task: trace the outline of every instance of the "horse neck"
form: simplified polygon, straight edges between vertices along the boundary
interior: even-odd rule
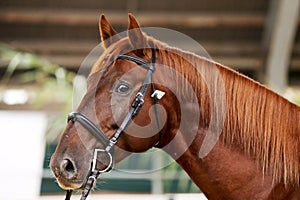
[[[182,136],[176,138],[179,140],[173,144],[175,145],[165,149],[181,165],[194,181],[208,197],[217,198],[221,197],[214,191],[221,191],[223,195],[229,198],[236,196],[237,198],[246,197],[252,197],[259,193],[264,198],[272,194],[272,191],[276,185],[283,185],[283,189],[288,185],[299,184],[299,164],[298,162],[299,154],[294,151],[300,149],[299,140],[300,126],[299,128],[300,112],[299,107],[291,103],[259,84],[242,75],[216,63],[196,57],[196,62],[201,64],[203,72],[207,72],[212,65],[216,66],[219,75],[216,83],[220,83],[224,84],[225,94],[225,107],[211,109],[210,100],[215,100],[219,97],[218,88],[213,88],[213,86],[207,86],[207,81],[203,81],[200,76],[189,81],[194,84],[196,90],[200,115],[199,123],[186,125],[188,129],[178,131],[177,133]],[[224,124],[220,138],[208,154],[203,158],[199,153],[207,134],[212,134],[216,137],[216,133],[207,131],[210,123],[217,122],[220,118],[216,118],[212,121],[211,115],[214,114],[220,117],[225,111],[225,117]],[[187,149],[180,157],[176,157],[176,153],[180,149]],[[233,192],[229,185],[233,184],[239,188],[239,192]],[[191,136],[191,130],[198,126],[197,134]],[[195,138],[191,144],[186,143],[187,138]],[[184,94],[182,98],[190,102],[194,100],[188,100]],[[193,114],[193,108],[188,110]],[[247,191],[251,186],[252,192]],[[187,70],[187,74],[194,70]],[[273,120],[275,115],[278,120]],[[215,78],[214,74],[211,78]]]

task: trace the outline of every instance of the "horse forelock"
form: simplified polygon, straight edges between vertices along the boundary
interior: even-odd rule
[[[102,54],[93,66],[91,70],[90,75],[94,74],[96,72],[101,71],[108,70],[108,68],[110,63],[109,62],[113,61],[115,55],[119,55],[123,51],[126,49],[128,49],[128,45],[129,45],[127,40],[128,40],[127,38],[123,38],[109,46],[108,48],[104,49],[104,51]]]

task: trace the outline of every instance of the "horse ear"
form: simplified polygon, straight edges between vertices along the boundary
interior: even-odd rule
[[[143,54],[144,56],[144,50],[147,46],[146,38],[142,31],[141,31],[139,23],[137,21],[133,15],[134,14],[129,13],[128,15],[129,19],[128,26],[128,34],[129,40],[132,46],[137,52]]]
[[[110,24],[104,15],[103,14],[100,16],[99,25],[99,30],[102,43],[103,41],[103,46],[104,48],[108,48],[109,46],[121,38],[118,35],[117,37],[117,33]]]

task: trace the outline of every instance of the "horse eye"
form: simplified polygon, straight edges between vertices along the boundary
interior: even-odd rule
[[[127,94],[129,92],[130,88],[129,86],[123,83],[120,84],[116,87],[115,92],[123,94]]]

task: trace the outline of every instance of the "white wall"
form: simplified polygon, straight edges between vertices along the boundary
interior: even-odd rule
[[[23,200],[31,200],[38,199],[39,197],[42,173],[42,167],[45,148],[44,136],[47,123],[47,118],[46,114],[41,112],[11,111],[0,111],[0,135],[1,133],[0,142],[0,189],[0,199]]]

